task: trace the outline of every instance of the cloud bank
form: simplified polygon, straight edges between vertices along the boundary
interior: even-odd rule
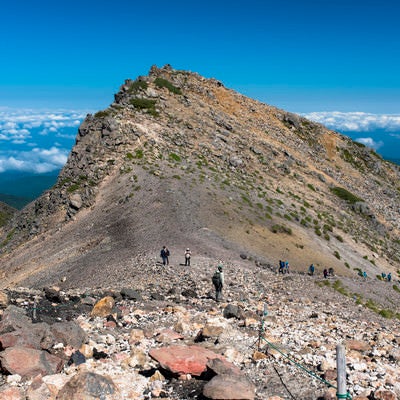
[[[332,112],[315,112],[304,114],[302,114],[304,117],[313,121],[323,124],[329,128],[344,132],[352,131],[353,132],[367,132],[379,130],[382,130],[390,132],[400,131],[400,114],[375,114],[360,112],[341,112],[336,111]]]
[[[77,128],[86,116],[87,111],[77,110],[49,110],[15,109],[0,107],[0,173],[11,171],[19,171],[33,173],[46,173],[59,170],[65,163],[76,136]]]

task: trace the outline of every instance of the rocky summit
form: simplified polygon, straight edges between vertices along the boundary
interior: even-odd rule
[[[250,99],[225,87],[221,82],[167,66],[152,67],[148,75],[125,81],[109,108],[87,116],[77,132],[76,142],[55,186],[22,210],[9,213],[0,226],[0,304],[3,314],[0,323],[0,399],[140,399],[157,398],[184,399],[336,399],[336,345],[345,344],[347,386],[353,399],[400,399],[399,361],[400,275],[399,263],[400,237],[400,169],[368,148],[305,118]],[[222,263],[225,276],[222,301],[217,304],[211,278],[217,265]],[[170,250],[169,263],[161,264],[160,251],[164,244]],[[290,268],[279,271],[278,260],[288,261]],[[185,266],[185,249],[191,250],[190,266]],[[315,268],[314,274],[308,273],[311,262]]]

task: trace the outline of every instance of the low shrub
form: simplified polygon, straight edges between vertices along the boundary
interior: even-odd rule
[[[159,77],[155,79],[154,83],[157,87],[161,88],[165,87],[172,93],[181,95],[182,93],[181,89],[175,86],[170,82],[167,80],[163,78],[159,78]]]
[[[353,194],[347,190],[341,187],[334,187],[330,189],[335,195],[351,204],[358,202],[363,201],[362,199]]]

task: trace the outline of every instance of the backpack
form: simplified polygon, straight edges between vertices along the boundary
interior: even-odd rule
[[[215,273],[214,273],[212,278],[212,282],[216,287],[220,286],[221,282],[220,272],[219,271],[215,271]]]

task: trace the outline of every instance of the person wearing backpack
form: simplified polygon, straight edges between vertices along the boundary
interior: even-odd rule
[[[170,253],[167,247],[165,246],[163,246],[162,250],[161,248],[160,257],[162,258],[162,262],[164,266],[167,265],[169,265],[169,257]]]
[[[216,295],[215,298],[218,303],[222,300],[222,290],[224,283],[224,278],[223,267],[220,263],[212,278],[212,282],[214,286],[216,291]]]
[[[190,266],[190,264],[191,252],[189,248],[187,248],[185,252],[185,266]]]

